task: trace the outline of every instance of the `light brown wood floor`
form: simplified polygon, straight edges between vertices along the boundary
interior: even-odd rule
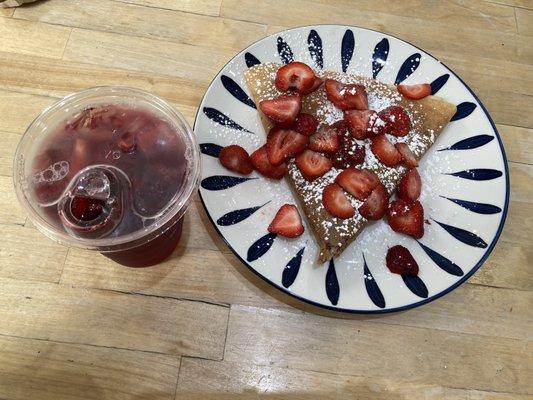
[[[533,0],[458,1],[304,0],[50,0],[14,10],[0,11],[0,399],[223,399],[227,398],[298,399],[533,399],[533,272],[532,268],[533,202]],[[511,201],[507,225],[495,250],[481,270],[458,290],[424,307],[396,315],[343,319],[314,314],[255,279],[230,253],[210,225],[197,200],[187,216],[183,243],[170,260],[155,268],[136,270],[123,268],[94,253],[58,246],[36,231],[17,204],[11,185],[12,158],[16,144],[27,125],[43,108],[65,94],[96,85],[121,84],[148,89],[176,104],[191,123],[202,96],[215,73],[236,53],[251,42],[283,28],[316,23],[340,23],[372,28],[402,37],[434,54],[458,72],[477,92],[493,116],[505,142],[511,173]]]

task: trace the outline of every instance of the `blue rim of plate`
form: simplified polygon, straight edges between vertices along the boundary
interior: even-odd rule
[[[316,24],[312,25],[304,25],[286,29],[264,37],[253,42],[233,57],[222,67],[211,81],[200,103],[201,105],[205,99],[208,90],[223,69],[233,60],[245,52],[251,46],[267,38],[273,37],[295,29],[307,28],[311,29],[317,26],[335,26],[348,29],[353,28],[370,31],[394,38],[410,45],[426,54],[430,57],[437,61],[459,80],[472,95],[479,104],[484,113],[491,125],[499,144],[504,163],[506,183],[505,201],[501,220],[495,235],[486,252],[472,269],[459,280],[455,283],[444,290],[432,296],[418,302],[403,306],[389,309],[369,310],[358,310],[334,307],[312,301],[295,294],[289,290],[272,282],[253,268],[249,263],[242,258],[226,239],[212,219],[200,192],[198,192],[202,205],[212,225],[218,234],[231,251],[246,267],[263,280],[283,293],[300,301],[319,308],[341,313],[352,314],[384,314],[403,311],[418,307],[431,302],[449,293],[464,283],[481,267],[493,250],[500,237],[506,221],[509,206],[510,184],[508,162],[503,143],[500,135],[492,119],[485,106],[471,88],[452,69],[425,50],[401,38],[372,29],[356,26],[333,24]],[[193,128],[195,132],[198,116],[201,112],[199,107],[195,117]]]

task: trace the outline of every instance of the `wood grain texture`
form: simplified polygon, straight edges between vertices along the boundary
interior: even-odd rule
[[[13,133],[4,131],[0,131],[0,176],[12,177],[12,172],[13,162],[15,151],[21,136],[18,134]],[[7,196],[11,196],[11,193],[7,193]],[[11,188],[9,188],[9,192],[11,192]]]
[[[35,280],[49,282],[59,282],[65,259],[68,249],[54,242],[35,229],[16,225],[0,225],[1,232],[0,249],[0,277],[5,278],[11,278],[25,280]]]
[[[30,94],[16,92],[5,90],[0,90],[0,115],[6,116],[0,119],[0,131],[5,131],[21,135],[37,115],[45,108],[57,100],[56,98],[44,96],[38,96]]]
[[[0,22],[0,51],[5,51],[40,56],[46,56],[52,58],[61,58],[64,49],[70,34],[71,30],[70,28],[19,20],[12,18],[3,18]]]
[[[173,10],[184,11],[190,13],[196,13],[214,16],[218,16],[220,11],[221,0],[182,0],[178,1],[174,0],[114,0],[127,3],[159,8]]]
[[[0,176],[0,193],[4,194],[0,198],[0,222],[6,224],[14,224],[23,225],[26,220],[26,215],[19,204],[13,189],[13,179],[9,176]]]
[[[423,382],[443,386],[466,387],[478,390],[499,391],[526,394],[530,391],[533,356],[527,353],[527,341],[403,326],[383,325],[366,321],[362,318],[358,320],[336,320],[305,314],[291,313],[280,310],[270,310],[236,306],[231,308],[225,355],[225,361],[246,362],[262,365],[314,371],[379,377],[408,382]],[[524,355],[519,359],[512,355],[519,353]]]
[[[174,356],[84,345],[77,345],[39,340],[0,336],[0,398],[12,400],[43,399],[65,400],[138,399],[171,400],[174,394],[180,359]]]
[[[52,0],[44,3],[38,7],[18,8],[13,17],[27,20],[44,22],[52,24],[100,31],[106,31],[137,36],[164,38],[186,44],[216,48],[222,47],[238,51],[252,42],[264,35],[266,29],[263,25],[238,21],[230,19],[218,18],[158,8],[146,7],[116,1],[100,0],[93,0],[86,2],[68,0]],[[197,29],[202,26],[208,29]]]
[[[401,399],[434,400],[448,399],[453,400],[477,400],[481,399],[502,400],[527,400],[529,396],[506,393],[488,392],[475,390],[450,388],[418,382],[405,382],[383,378],[369,378],[365,376],[354,376],[307,371],[271,366],[257,366],[240,362],[214,361],[183,358],[177,387],[176,400],[225,399],[231,399],[305,400],[318,399],[325,400],[352,399],[394,400]]]
[[[0,300],[0,317],[5,323],[0,326],[0,334],[73,343],[77,343],[178,355],[183,354],[218,359],[222,357],[228,312],[228,308],[204,303],[87,289],[79,289],[57,284],[28,282],[16,280],[2,279],[0,283],[3,288]]]
[[[533,10],[521,9],[515,9],[518,29],[519,34],[529,36],[533,36]]]
[[[245,0],[46,0],[15,9],[0,9],[0,400],[233,399],[327,399],[518,400],[533,399],[533,286],[531,237],[533,233],[533,91],[532,0],[474,0],[470,1],[304,0]],[[250,42],[287,28],[316,23],[339,23],[377,29],[408,41],[436,56],[465,80],[481,99],[496,122],[507,152],[511,181],[510,210],[501,238],[490,257],[468,282],[446,296],[417,309],[389,315],[349,317],[302,304],[262,281],[234,256],[214,228],[196,195],[185,218],[183,240],[170,259],[155,267],[142,269],[125,268],[94,252],[61,246],[39,233],[18,204],[12,186],[12,161],[17,143],[28,125],[44,108],[69,93],[100,85],[128,85],[148,90],[170,101],[192,123],[205,90],[219,69]]]

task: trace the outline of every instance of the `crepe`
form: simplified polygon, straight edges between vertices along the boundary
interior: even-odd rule
[[[418,160],[427,152],[456,111],[456,106],[434,96],[429,96],[419,100],[409,100],[399,94],[395,86],[386,84],[367,77],[329,71],[316,71],[316,75],[322,78],[329,78],[345,83],[356,83],[364,85],[367,92],[369,109],[379,111],[391,105],[401,105],[411,117],[412,127],[408,135],[398,138],[389,136],[391,142],[405,142]],[[322,192],[325,186],[333,182],[336,176],[341,170],[334,168],[312,182],[305,181],[293,160],[288,163],[288,171],[285,177],[292,187],[305,213],[320,250],[317,262],[323,263],[339,255],[361,232],[370,222],[358,213],[354,217],[344,220],[331,216],[322,204]],[[274,79],[281,64],[267,63],[253,66],[244,73],[249,88],[256,104],[263,100],[271,99],[280,95],[274,84]],[[318,90],[302,98],[302,111],[316,116],[320,124],[331,124],[343,118],[343,112],[335,107],[326,97],[324,84]],[[365,162],[357,167],[374,171],[391,194],[408,169],[403,166],[388,167],[377,160],[370,148],[370,139],[358,142],[366,148]],[[272,122],[259,111],[266,133],[273,126]],[[351,197],[353,206],[357,208],[363,203]]]

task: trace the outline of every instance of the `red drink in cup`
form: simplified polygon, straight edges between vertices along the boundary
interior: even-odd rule
[[[169,256],[178,244],[181,234],[183,216],[198,185],[200,172],[199,150],[192,132],[182,116],[165,101],[147,92],[123,87],[99,87],[80,92],[65,98],[44,111],[28,128],[17,149],[15,161],[15,187],[20,201],[29,213],[31,220],[46,235],[62,243],[100,251],[108,257],[124,265],[138,267],[157,264]]]

